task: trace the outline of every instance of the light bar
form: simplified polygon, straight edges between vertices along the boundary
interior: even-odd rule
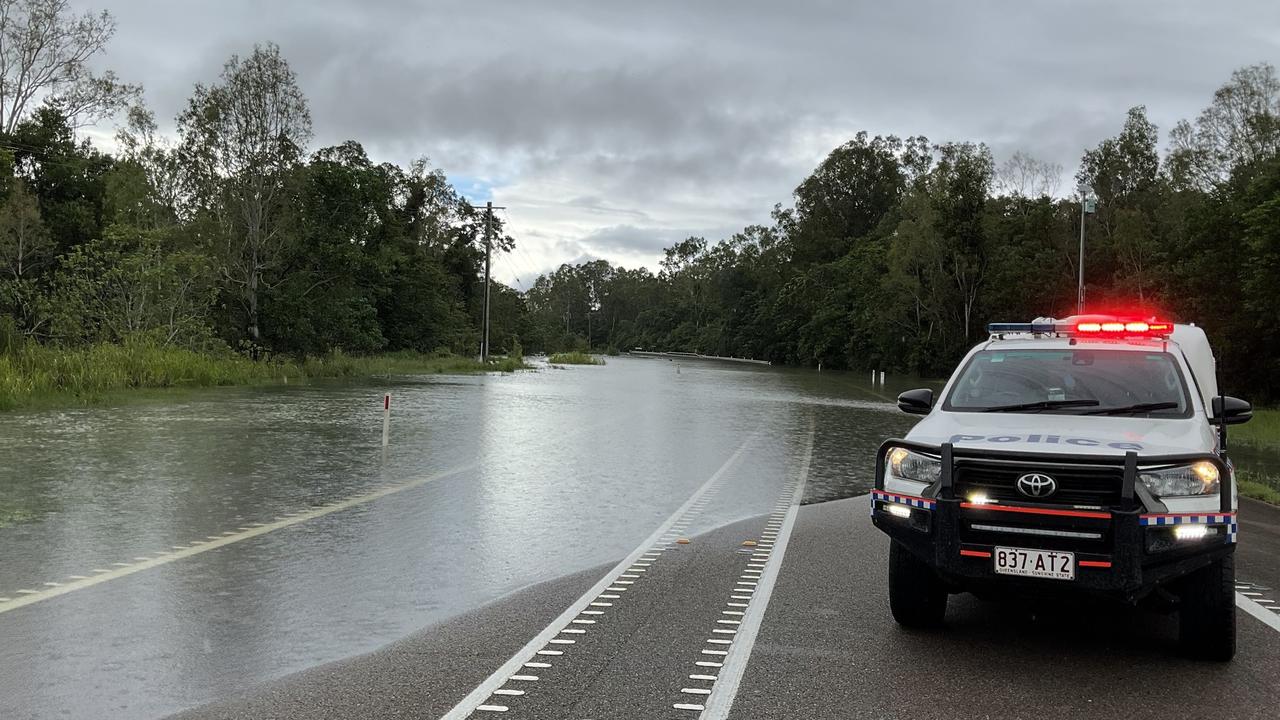
[[[1064,334],[1082,336],[1094,336],[1118,338],[1127,337],[1166,337],[1173,332],[1173,324],[1167,321],[1147,320],[1129,320],[1104,316],[1085,316],[1090,318],[1073,322],[1044,321],[1025,323],[990,323],[987,330],[991,334],[1018,333],[1041,334]]]

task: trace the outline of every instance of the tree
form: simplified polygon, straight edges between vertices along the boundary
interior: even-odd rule
[[[1053,197],[1059,187],[1063,170],[1061,165],[1038,160],[1029,154],[1019,150],[1001,165],[995,176],[995,187],[998,192],[1008,195],[1027,198]]]
[[[217,253],[221,272],[244,313],[244,328],[250,341],[256,345],[261,341],[260,293],[276,279],[269,275],[281,266],[288,241],[290,202],[287,187],[311,137],[311,121],[306,100],[297,84],[296,77],[274,44],[256,47],[246,59],[235,55],[225,64],[219,85],[199,85],[177,122],[181,141],[179,152],[186,188],[197,207],[215,220]]]
[[[63,258],[56,277],[54,292],[54,332],[61,340],[73,342],[116,342],[143,335],[163,344],[178,343],[199,348],[207,343],[210,334],[208,316],[216,294],[215,276],[206,256],[190,252],[167,252],[164,233],[113,225],[102,239],[87,242]]]
[[[1211,104],[1197,118],[1194,124],[1184,120],[1178,123],[1171,134],[1169,160],[1171,177],[1178,187],[1192,187],[1205,190],[1228,180],[1234,168],[1274,156],[1280,151],[1280,81],[1273,65],[1262,63],[1235,70],[1229,81],[1216,91]]]
[[[47,261],[53,247],[47,228],[43,224],[36,198],[28,191],[25,180],[14,178],[7,195],[0,207],[0,260],[14,281],[20,281],[31,276],[41,263]]]
[[[64,115],[79,124],[89,124],[110,116],[140,96],[140,87],[122,83],[111,70],[96,76],[88,69],[89,61],[104,51],[115,30],[115,21],[107,11],[72,15],[69,0],[0,0],[0,132],[11,136],[31,107],[42,101],[58,107]]]

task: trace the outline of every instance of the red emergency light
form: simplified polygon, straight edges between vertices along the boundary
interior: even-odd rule
[[[1075,334],[1080,335],[1120,337],[1138,336],[1153,337],[1165,337],[1173,332],[1173,324],[1167,321],[1145,320],[1099,319],[1091,318],[1078,320],[1072,329]]]

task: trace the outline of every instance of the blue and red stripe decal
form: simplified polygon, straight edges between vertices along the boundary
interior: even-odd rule
[[[1227,529],[1228,539],[1231,543],[1237,542],[1238,528],[1236,513],[1220,513],[1165,513],[1145,514],[1140,516],[1140,525],[1145,526],[1174,526],[1188,524],[1219,525],[1225,525]]]
[[[883,502],[889,502],[906,505],[911,507],[932,510],[936,507],[936,501],[932,499],[909,495],[900,494],[879,490],[873,490],[871,493],[873,500],[879,500]]]

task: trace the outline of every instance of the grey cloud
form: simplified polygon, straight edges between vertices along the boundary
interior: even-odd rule
[[[121,30],[101,64],[144,86],[161,122],[172,120],[196,82],[213,82],[226,56],[270,39],[282,46],[311,101],[318,145],[360,139],[376,158],[402,162],[425,154],[451,174],[485,178],[521,197],[535,196],[546,206],[528,231],[542,233],[544,252],[568,259],[585,248],[603,255],[661,251],[658,232],[712,233],[766,219],[831,147],[858,131],[989,142],[999,160],[1020,149],[1074,173],[1082,151],[1118,130],[1128,107],[1142,103],[1164,132],[1180,118],[1194,116],[1235,67],[1276,58],[1280,4],[1265,0],[1225,4],[1142,2],[859,2],[728,0],[713,2],[602,3],[589,0],[549,3],[296,0],[169,3],[117,0],[110,4]],[[532,212],[514,207],[509,211],[516,229]]]

